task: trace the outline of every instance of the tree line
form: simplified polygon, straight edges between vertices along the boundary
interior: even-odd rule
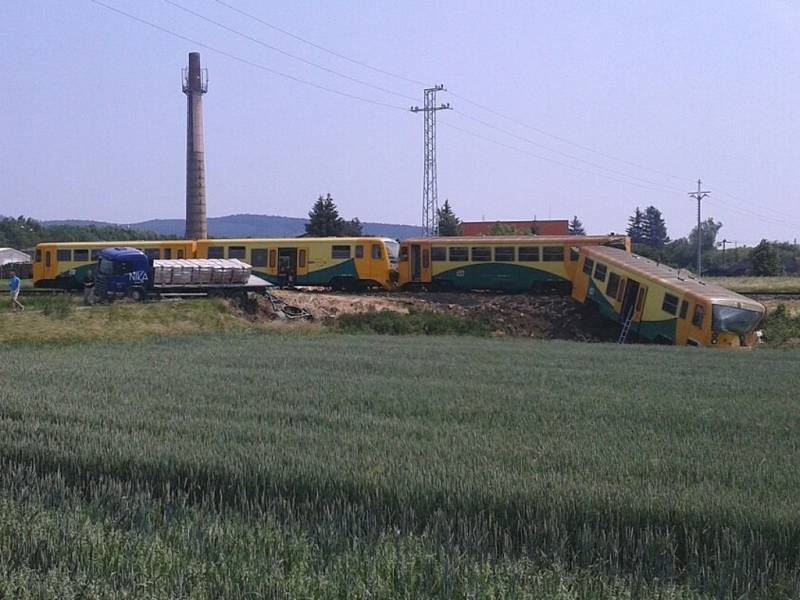
[[[146,231],[141,231],[115,225],[70,225],[66,224],[52,225],[45,225],[30,217],[20,216],[15,218],[11,217],[0,217],[0,247],[10,247],[22,250],[31,249],[39,243],[46,242],[112,241],[176,239],[176,236],[166,236]]]

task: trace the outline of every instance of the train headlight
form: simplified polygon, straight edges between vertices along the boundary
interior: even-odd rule
[[[712,344],[716,344],[719,342],[719,338],[718,333],[714,332],[711,337],[711,342]]]

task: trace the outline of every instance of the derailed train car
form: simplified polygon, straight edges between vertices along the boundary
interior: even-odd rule
[[[573,280],[572,297],[582,303],[594,303],[602,315],[622,324],[620,341],[624,341],[630,333],[657,343],[696,346],[750,348],[758,342],[756,330],[765,312],[765,307],[756,301],[721,287],[704,282],[688,272],[674,269],[646,258],[611,247],[589,246],[580,249],[580,259]]]

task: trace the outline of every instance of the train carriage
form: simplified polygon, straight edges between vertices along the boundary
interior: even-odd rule
[[[684,271],[679,271],[645,258],[611,247],[585,247],[580,250],[579,270],[575,274],[572,295],[577,301],[594,303],[603,316],[622,323],[623,331],[628,330],[648,340],[666,344],[717,347],[753,347],[758,341],[755,331],[765,312],[764,306],[751,299],[716,285],[709,284]]]
[[[322,238],[295,238],[231,239],[210,239],[197,241],[197,258],[237,258],[252,265],[254,274],[278,285],[320,286],[354,290],[375,287],[390,289],[396,280],[398,241],[378,237]]]
[[[624,251],[630,251],[630,240],[625,236],[531,236],[435,237],[401,241],[398,268],[400,288],[427,287],[446,290],[489,290],[518,292],[527,291],[559,291],[568,294],[578,259],[578,249],[584,246],[603,245],[617,246]]]
[[[97,257],[102,249],[122,246],[135,248],[144,252],[153,259],[188,258],[194,257],[195,245],[194,241],[178,240],[151,240],[147,241],[58,242],[49,242],[41,243],[36,246],[33,267],[33,279],[35,287],[54,287],[68,289],[81,289],[85,282],[92,279],[97,263]]]

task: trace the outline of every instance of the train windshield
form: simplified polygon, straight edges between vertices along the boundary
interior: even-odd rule
[[[394,266],[397,265],[399,249],[400,244],[397,241],[389,239],[384,240],[387,250],[389,256],[390,264]]]
[[[716,332],[730,332],[740,334],[744,334],[753,330],[760,320],[762,316],[760,312],[736,307],[720,305],[713,305],[712,310],[713,319],[712,330]]]

